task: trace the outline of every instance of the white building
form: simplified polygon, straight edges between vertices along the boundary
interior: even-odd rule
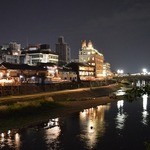
[[[4,61],[12,64],[19,64],[20,62],[20,55],[5,55],[5,59],[3,59]]]
[[[37,50],[27,51],[23,51],[21,54],[21,63],[24,63],[30,65],[37,65],[39,63],[51,63],[58,64],[58,55],[53,52],[52,52],[48,50],[47,51],[45,50],[43,51],[39,49]]]
[[[86,63],[87,63],[95,68],[95,77],[97,78],[101,78],[103,75],[103,68],[104,58],[103,54],[102,54],[97,50],[93,47],[93,45],[91,41],[88,42],[88,45],[85,40],[82,42],[82,46],[80,50],[79,51],[79,62]]]

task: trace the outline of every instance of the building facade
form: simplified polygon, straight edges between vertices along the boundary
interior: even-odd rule
[[[58,43],[56,43],[56,50],[55,48],[57,55],[58,53],[59,59],[58,65],[59,64],[61,66],[66,64],[70,62],[71,56],[70,48],[68,44],[64,41],[64,36],[63,38],[62,36],[58,38]]]
[[[103,76],[106,77],[112,77],[113,75],[110,68],[110,63],[106,62],[105,62],[103,66]]]
[[[82,41],[82,45],[80,50],[79,51],[79,62],[86,63],[87,63],[92,66],[94,67],[95,76],[96,78],[100,78],[103,77],[103,70],[104,58],[103,54],[99,53],[98,50],[96,50],[93,46],[92,42],[90,40],[87,44],[86,41],[84,41],[86,40]]]
[[[34,65],[34,66],[38,64],[39,63],[51,63],[58,64],[58,55],[54,52],[50,51],[52,50],[48,48],[48,44],[47,46],[45,45],[41,45],[43,46],[30,46],[27,50],[23,51],[22,51],[20,59],[22,64]]]
[[[94,79],[94,74],[95,70],[94,72],[94,67],[86,63],[72,62],[70,63],[69,63],[65,66],[72,69],[72,71],[76,72],[77,76],[77,80],[78,82],[82,80],[89,80]]]
[[[14,64],[19,64],[20,62],[21,47],[21,44],[19,44],[15,42],[9,42],[11,43],[2,45],[0,54],[0,58],[5,62],[11,63]]]

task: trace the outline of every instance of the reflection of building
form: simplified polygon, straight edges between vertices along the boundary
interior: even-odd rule
[[[94,147],[96,144],[98,138],[104,134],[105,130],[105,122],[104,118],[105,114],[105,111],[109,109],[109,105],[101,105],[96,108],[85,109],[83,112],[80,112],[80,125],[82,129],[84,132],[85,133],[81,134],[81,140],[83,140],[86,144],[88,149],[94,149]]]
[[[82,45],[82,46],[80,50],[79,51],[79,62],[87,63],[92,66],[94,67],[95,71],[95,77],[98,78],[102,77],[103,75],[103,69],[104,57],[100,52],[99,54],[98,50],[94,49],[93,45],[91,41],[87,42],[89,43],[87,45],[85,40],[84,42],[83,40]]]
[[[63,65],[67,63],[69,63],[71,58],[70,59],[71,55],[70,52],[70,48],[68,44],[66,42],[65,44],[64,37],[63,38],[62,36],[58,38],[58,43],[56,43],[56,53],[58,54],[59,58],[59,65]]]

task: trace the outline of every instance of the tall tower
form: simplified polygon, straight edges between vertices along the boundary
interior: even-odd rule
[[[71,58],[69,57],[71,57],[70,48],[68,44],[66,43],[65,43],[63,35],[62,37],[61,35],[58,39],[58,43],[56,43],[56,53],[57,53],[59,57],[58,64],[61,66],[67,64],[65,63],[69,63]]]

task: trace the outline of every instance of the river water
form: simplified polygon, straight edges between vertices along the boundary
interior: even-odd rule
[[[22,150],[107,150],[111,149],[116,150],[146,150],[146,142],[150,142],[150,102],[147,96],[143,96],[143,98],[137,100],[131,103],[123,100],[104,105],[100,105],[95,108],[86,109],[81,112],[75,113],[61,118],[57,118],[51,119],[44,123],[39,124],[33,127],[28,128],[20,130],[8,130],[7,133],[1,133],[0,142],[0,149],[4,149],[9,150],[9,149]]]

